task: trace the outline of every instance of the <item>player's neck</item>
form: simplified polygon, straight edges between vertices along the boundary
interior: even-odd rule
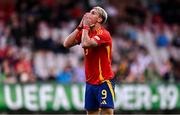
[[[101,26],[102,25],[98,23],[96,24],[92,27],[92,31],[98,30]]]

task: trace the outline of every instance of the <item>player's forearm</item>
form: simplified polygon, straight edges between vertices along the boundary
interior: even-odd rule
[[[90,42],[90,38],[88,34],[89,31],[84,29],[83,28],[81,40],[81,44],[83,48],[89,47],[91,40]]]
[[[75,45],[76,45],[77,41],[75,38],[78,33],[78,30],[76,28],[65,40],[63,44],[65,46],[63,47],[69,48]]]
[[[90,31],[83,29],[81,39],[81,44],[83,45],[87,44],[90,38],[89,37],[88,32]]]
[[[85,48],[97,46],[97,44],[94,40],[89,37],[88,33],[89,31],[85,29],[84,28],[82,32],[81,43],[82,47]]]

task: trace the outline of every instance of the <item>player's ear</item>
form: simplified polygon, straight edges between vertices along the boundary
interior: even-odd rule
[[[97,23],[102,23],[102,19],[103,20],[100,16],[97,21],[99,22]]]

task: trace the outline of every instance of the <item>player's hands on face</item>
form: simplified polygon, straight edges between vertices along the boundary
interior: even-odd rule
[[[93,20],[90,14],[91,13],[86,13],[83,17],[83,25],[93,26],[94,25]]]

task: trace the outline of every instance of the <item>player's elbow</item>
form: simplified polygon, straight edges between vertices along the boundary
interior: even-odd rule
[[[81,42],[82,48],[88,48],[97,46],[97,43],[93,41],[87,41],[82,43]]]
[[[71,46],[66,42],[68,41],[64,41],[63,45],[65,48],[69,48]]]
[[[82,48],[88,48],[89,46],[90,45],[86,42],[82,42],[84,43],[81,43]]]

